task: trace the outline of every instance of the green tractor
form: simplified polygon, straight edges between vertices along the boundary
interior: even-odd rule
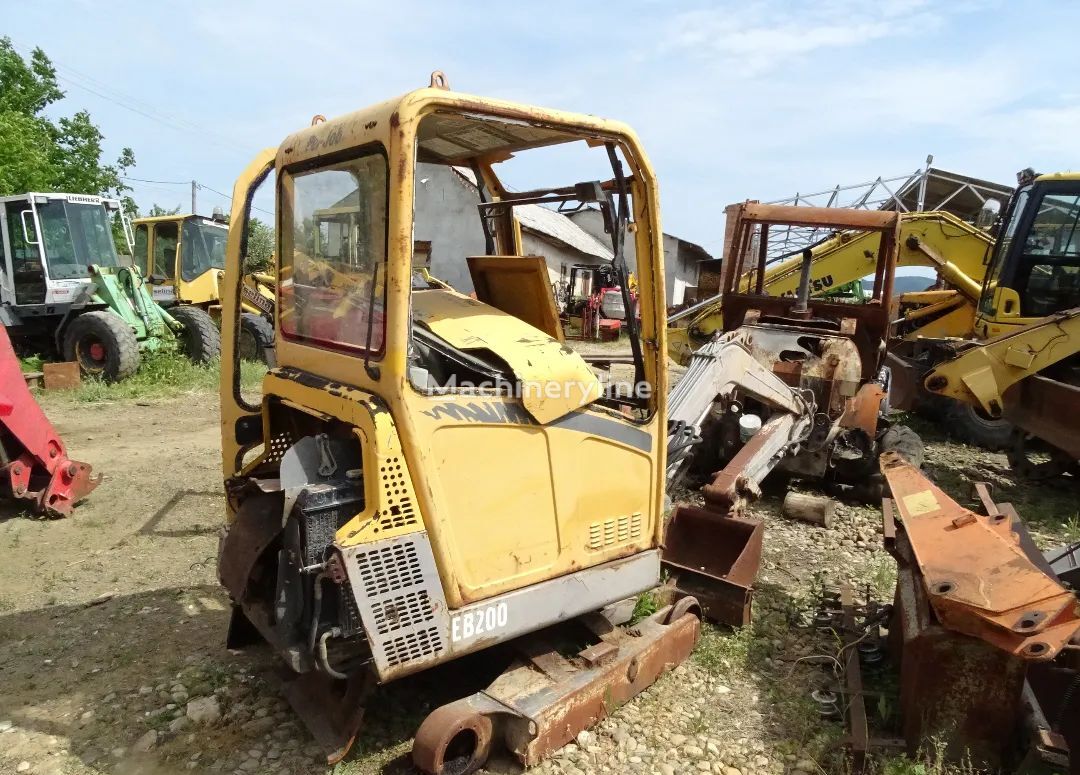
[[[110,215],[120,210],[119,201],[86,195],[61,193],[29,193],[0,198],[0,322],[23,350],[58,353],[63,360],[78,362],[83,373],[111,381],[121,380],[136,372],[143,352],[182,351],[195,363],[208,363],[220,355],[220,334],[209,314],[197,307],[179,306],[165,312],[154,300],[139,268],[121,262],[113,240]],[[131,255],[130,229],[125,220],[125,235]]]

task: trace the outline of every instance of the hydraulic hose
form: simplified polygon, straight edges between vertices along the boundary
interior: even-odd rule
[[[339,672],[330,665],[327,654],[327,640],[332,637],[337,637],[341,635],[341,630],[335,627],[323,633],[318,640],[316,655],[320,668],[328,675],[336,679],[343,680],[347,680],[349,676],[343,673]]]

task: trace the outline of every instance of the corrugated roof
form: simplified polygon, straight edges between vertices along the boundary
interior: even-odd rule
[[[514,207],[514,212],[522,227],[542,234],[565,244],[583,253],[607,260],[611,260],[613,256],[612,250],[584,230],[565,215],[536,204],[528,204]]]

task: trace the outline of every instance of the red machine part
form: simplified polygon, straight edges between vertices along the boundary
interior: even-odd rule
[[[65,446],[31,394],[21,373],[19,363],[5,329],[0,326],[0,492],[15,498],[31,500],[35,512],[57,517],[68,516],[74,505],[92,491],[100,482],[100,475],[92,478],[90,465],[67,458]]]

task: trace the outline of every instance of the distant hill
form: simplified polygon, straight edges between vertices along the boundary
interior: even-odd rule
[[[897,295],[910,292],[924,291],[935,283],[936,279],[935,275],[906,275],[894,277],[894,294]],[[873,276],[863,280],[863,285],[865,290],[871,290],[873,286]]]
[[[935,276],[898,276],[894,278],[894,293],[899,294],[918,291],[923,291],[932,286],[936,281]]]

